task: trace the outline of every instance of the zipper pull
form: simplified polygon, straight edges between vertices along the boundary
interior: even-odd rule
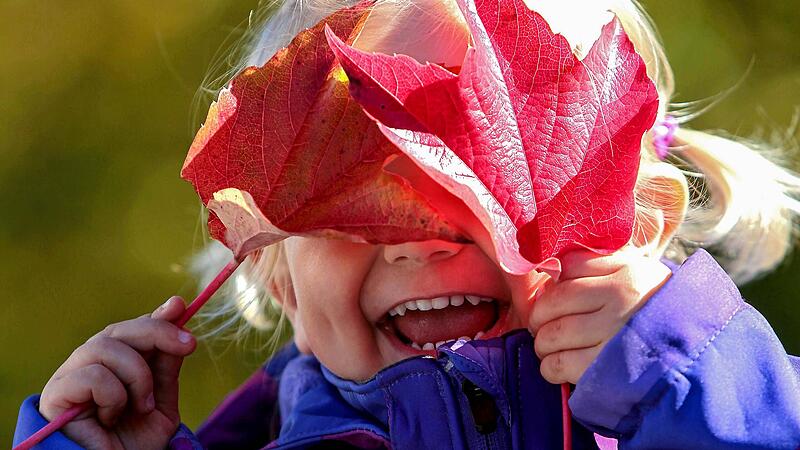
[[[477,431],[482,434],[488,434],[495,431],[497,419],[499,412],[493,398],[485,391],[477,386],[465,378],[462,383],[462,389],[467,398]]]

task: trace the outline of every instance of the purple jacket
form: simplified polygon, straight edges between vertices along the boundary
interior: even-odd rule
[[[763,317],[743,300],[733,283],[705,250],[700,250],[674,271],[669,281],[643,306],[608,344],[579,381],[569,401],[573,414],[573,449],[617,447],[625,448],[800,448],[800,359],[788,355]],[[327,443],[335,448],[396,449],[424,449],[561,448],[562,436],[559,386],[551,385],[541,377],[529,332],[519,329],[496,339],[453,343],[439,348],[439,358],[421,357],[400,361],[362,384],[336,377],[313,357],[299,354],[294,346],[285,347],[217,408],[195,435],[182,425],[171,441],[170,449],[308,448]],[[46,423],[37,410],[37,395],[23,403],[14,442],[19,442]],[[81,448],[58,432],[37,448]]]

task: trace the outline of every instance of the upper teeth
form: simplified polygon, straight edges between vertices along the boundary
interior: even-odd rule
[[[454,295],[450,296],[444,296],[431,299],[421,299],[408,301],[397,306],[389,311],[390,316],[404,315],[407,310],[414,310],[427,311],[433,309],[443,309],[449,306],[460,306],[467,302],[472,305],[476,305],[481,302],[491,302],[495,300],[491,298],[472,295]]]

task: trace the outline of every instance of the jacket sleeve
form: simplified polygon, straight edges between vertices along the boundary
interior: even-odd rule
[[[282,373],[288,362],[300,354],[294,343],[289,343],[273,355],[268,362],[228,396],[197,429],[197,436],[204,447],[210,450],[237,448],[262,448],[278,437],[281,423],[278,401],[278,388]]]
[[[49,423],[39,412],[38,408],[40,395],[29,396],[21,406],[12,445],[16,446]],[[170,440],[167,450],[203,450],[202,446],[196,437],[185,425],[181,424],[174,436]],[[80,450],[85,448],[70,439],[60,431],[56,431],[36,445],[35,450]]]
[[[281,373],[287,362],[299,354],[297,348],[292,344],[288,344],[278,352],[261,368],[242,385],[231,394],[200,427],[196,434],[182,423],[169,442],[167,450],[191,450],[235,448],[259,448],[264,446],[276,435],[280,425],[276,399],[278,382]],[[21,407],[13,442],[14,447],[49,423],[38,411],[39,395],[32,395],[25,400]],[[83,448],[60,432],[55,432],[35,447],[38,450],[75,450]]]
[[[13,441],[13,446],[16,446],[49,423],[39,412],[38,408],[40,395],[32,395],[25,399],[21,406],[15,431]],[[78,450],[83,448],[59,431],[56,431],[38,444],[35,448],[38,450]]]
[[[764,317],[744,301],[735,285],[707,252],[700,250],[690,257],[609,342],[578,382],[569,403],[575,418],[598,434],[618,439],[621,448],[777,448],[797,449],[800,444],[800,360],[788,355]]]
[[[204,447],[194,433],[185,425],[181,423],[178,429],[169,442],[167,450],[204,450]]]

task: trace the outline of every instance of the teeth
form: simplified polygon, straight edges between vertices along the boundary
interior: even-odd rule
[[[449,297],[445,296],[441,297],[438,297],[431,300],[431,302],[433,309],[443,309],[450,305]]]
[[[395,307],[389,311],[389,316],[403,316],[408,311],[424,311],[444,309],[449,306],[461,306],[467,303],[473,305],[477,305],[482,302],[495,302],[493,298],[474,295],[462,295],[445,296],[438,297],[431,299],[421,299],[408,301]]]
[[[418,309],[421,311],[427,311],[432,309],[432,304],[431,300],[423,299],[419,299],[421,300],[416,300],[416,304]]]
[[[390,316],[398,316],[396,315],[402,316],[406,313],[406,308],[405,304],[401,304],[389,311]]]
[[[433,350],[443,345],[447,342],[451,341],[469,341],[473,339],[467,336],[462,336],[456,339],[444,340],[439,341],[435,343],[426,343],[420,347],[420,344],[413,342],[410,343],[410,347],[417,350]],[[481,331],[476,334],[475,339],[477,339],[484,335],[484,331]]]
[[[443,296],[430,299],[426,299],[412,300],[399,305],[389,311],[389,316],[403,316],[406,311],[428,311],[434,309],[438,310],[443,309],[449,306],[461,306],[467,303],[471,305],[477,305],[482,302],[495,302],[493,298],[474,295],[453,295],[451,296]],[[478,331],[474,337],[462,336],[456,339],[454,338],[433,343],[429,342],[422,345],[415,342],[409,344],[413,349],[426,351],[433,350],[441,346],[446,342],[453,340],[460,341],[478,340],[485,336],[485,331]]]

